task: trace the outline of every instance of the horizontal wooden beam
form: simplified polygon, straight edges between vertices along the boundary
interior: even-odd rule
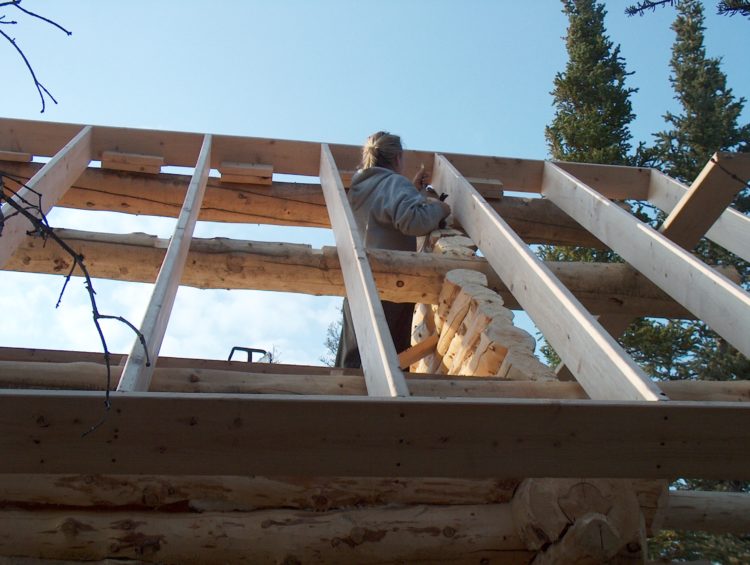
[[[81,473],[255,475],[478,477],[555,477],[670,478],[674,476],[750,480],[750,406],[744,403],[628,402],[521,400],[279,396],[142,393],[115,394],[104,424],[86,438],[80,436],[103,415],[103,396],[97,392],[3,390],[0,399],[0,473]]]
[[[528,562],[534,557],[515,533],[509,504],[356,508],[323,513],[286,509],[218,513],[164,512],[89,512],[80,510],[0,511],[0,555],[27,556],[71,560],[116,559],[136,559],[140,562],[178,563],[187,565],[213,563],[330,563],[392,564],[408,562],[463,561],[468,553],[476,561],[512,565]]]
[[[604,241],[626,261],[641,272],[745,355],[750,356],[750,294],[628,212],[623,210],[582,182],[551,163],[545,165],[544,193],[563,210]]]
[[[159,357],[151,388],[152,392],[330,395],[366,395],[366,389],[361,371],[290,365],[234,363],[219,361],[169,358]],[[0,349],[0,388],[22,388],[77,390],[104,390],[106,373],[101,353],[66,352]],[[414,396],[435,397],[510,398],[584,399],[589,398],[577,382],[513,380],[483,377],[479,378],[424,374],[405,374],[409,389]],[[658,384],[673,400],[696,401],[750,402],[750,381],[665,381]],[[118,378],[123,368],[116,366],[123,356],[113,355],[112,376]],[[19,354],[23,351],[29,351],[25,357]]]
[[[696,531],[703,531],[715,533],[725,533],[746,534],[750,533],[750,494],[746,493],[693,491],[670,491],[668,507],[666,508],[662,528],[667,529]]]
[[[339,261],[334,247],[313,248],[306,245],[235,240],[193,238],[181,284],[202,288],[229,288],[284,291],[321,295],[343,296],[344,290]],[[691,314],[629,265],[573,262],[546,262],[547,267],[592,313],[677,318],[692,318]],[[427,254],[372,249],[366,252],[382,299],[399,302],[436,303],[446,273],[454,269],[479,270],[487,275],[489,288],[501,294],[507,307],[517,309],[521,307],[484,258],[457,258]],[[93,277],[136,282],[154,282],[169,240],[143,234],[118,235],[59,229],[57,234],[83,255]],[[46,245],[33,238],[27,238],[5,267],[10,270],[52,274],[67,274],[71,266],[69,256],[53,245]],[[736,276],[736,271],[726,267],[722,272]]]
[[[222,183],[220,179],[211,176],[208,181],[204,204],[198,219],[205,221],[254,223],[328,228],[330,224],[321,188],[318,184],[275,182],[270,186],[257,186]],[[59,206],[86,210],[111,211],[133,214],[176,217],[183,201],[190,177],[185,175],[167,174],[153,175],[133,175],[102,169],[88,168],[58,203]],[[603,244],[546,199],[505,196],[502,200],[491,200],[490,204],[527,243],[574,245],[602,248]],[[28,179],[42,166],[37,163],[0,163],[0,169],[23,179]]]
[[[318,176],[320,142],[298,141],[219,135],[214,135],[213,168],[218,168],[223,161],[246,162],[251,154],[254,162],[273,165],[275,173]],[[101,152],[111,150],[120,152],[163,156],[166,165],[187,166],[192,167],[196,161],[203,137],[203,133],[193,133],[94,126],[94,159],[99,158]],[[544,160],[445,153],[446,158],[466,176],[501,181],[505,190],[540,192]],[[0,149],[42,155],[52,155],[83,126],[79,125],[3,118],[0,122],[0,137],[5,143]],[[613,198],[637,198],[646,191],[648,180],[647,169],[586,164],[579,166],[578,176]],[[342,170],[354,170],[361,158],[361,145],[330,144],[333,157]],[[406,173],[410,178],[422,164],[429,169],[432,165],[434,151],[407,150],[405,162],[410,166]]]

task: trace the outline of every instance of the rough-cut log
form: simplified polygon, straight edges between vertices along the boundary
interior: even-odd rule
[[[750,533],[750,494],[745,493],[692,491],[674,491],[670,493],[662,527],[666,529],[708,531],[706,532],[746,534]]]
[[[159,358],[151,390],[160,392],[273,394],[334,395],[362,395],[366,393],[361,371],[315,367]],[[0,360],[0,388],[30,388],[76,390],[103,390],[105,371],[102,354],[90,354],[78,352],[52,352],[40,356],[30,355],[31,359],[45,359],[41,361],[28,361],[20,355],[10,355],[1,349]],[[587,395],[576,382],[539,382],[517,381],[493,378],[453,378],[440,375],[422,374],[409,374],[406,379],[414,396],[504,398],[585,399]],[[750,381],[675,381],[660,383],[662,389],[675,400],[737,402],[750,402]],[[112,373],[116,379],[122,369],[117,366],[120,356],[114,355]],[[76,361],[77,356],[86,361]]]
[[[321,187],[317,184],[275,182],[270,186],[223,183],[213,176],[208,182],[204,203],[199,219],[205,221],[254,223],[316,227],[330,227]],[[88,168],[60,201],[59,206],[88,210],[113,211],[134,214],[177,217],[190,179],[188,175],[161,174],[152,176],[136,175],[102,169]],[[497,200],[490,200],[491,204],[527,243],[542,243],[603,248],[603,244],[546,199],[507,197]],[[29,178],[42,166],[36,163],[3,162],[0,168],[23,179]]]
[[[42,511],[28,512],[7,510],[0,512],[0,554],[78,560],[126,558],[169,564],[240,563],[394,563],[445,560],[455,563],[477,563],[481,561],[512,564],[528,562],[532,557],[514,533],[509,505],[473,505],[469,506],[416,506],[405,508],[384,507],[323,512],[304,512],[297,510],[266,510],[244,513],[177,513]]]
[[[132,510],[183,511],[250,511],[262,509],[281,508],[321,511],[359,506],[423,504],[438,505],[464,505],[508,503],[512,498],[519,480],[350,477],[270,477],[248,476],[160,476],[138,475],[7,475],[0,475],[0,507],[26,509],[63,507],[84,509],[98,507],[128,508]]]
[[[202,288],[232,288],[300,292],[317,295],[343,295],[343,281],[335,248],[313,249],[308,245],[194,238],[180,284]],[[691,315],[644,277],[625,264],[546,262],[547,266],[582,302],[592,313],[627,313],[635,316],[686,317]],[[428,254],[381,250],[368,250],[368,258],[382,299],[400,302],[437,303],[446,272],[456,269],[478,270],[487,275],[489,288],[499,293],[508,308],[519,309],[518,303],[483,258],[450,258]],[[92,276],[135,282],[153,282],[169,241],[144,234],[116,235],[61,229],[56,232],[84,256]],[[9,270],[66,275],[70,268],[70,257],[56,246],[28,237],[6,266]],[[737,274],[733,269],[724,269],[723,274]]]

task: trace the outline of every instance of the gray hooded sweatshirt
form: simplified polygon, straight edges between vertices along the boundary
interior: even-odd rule
[[[425,235],[437,228],[446,214],[440,203],[421,194],[407,178],[389,169],[378,167],[372,167],[357,172],[353,177],[348,196],[357,224],[358,230],[366,247],[410,251],[416,251],[416,236]]]

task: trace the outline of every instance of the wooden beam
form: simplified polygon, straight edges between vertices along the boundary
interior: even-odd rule
[[[164,163],[164,159],[157,155],[147,155],[127,153],[123,153],[115,151],[103,151],[101,155],[101,162],[102,168],[153,174],[159,174]]]
[[[69,510],[22,511],[0,510],[0,554],[71,560],[86,560],[110,558],[191,565],[210,563],[275,563],[388,564],[437,561],[464,562],[468,553],[476,563],[487,562],[508,565],[529,562],[533,557],[515,533],[509,505],[428,506],[356,508],[326,512],[278,509],[249,512],[206,512],[199,514],[188,512],[129,512]]]
[[[344,296],[344,287],[339,261],[334,247],[313,248],[307,245],[220,239],[201,239],[193,238],[181,284],[201,288],[228,288],[283,291],[322,295]],[[574,262],[545,262],[546,266],[591,312],[676,318],[693,318],[691,314],[629,265]],[[371,249],[367,253],[381,299],[399,302],[436,303],[446,273],[454,269],[473,269],[487,274],[489,287],[500,294],[508,308],[519,309],[519,304],[484,258],[458,258],[419,253]],[[169,240],[143,234],[118,235],[59,229],[57,234],[85,257],[87,266],[94,277],[135,282],[154,282]],[[8,270],[53,274],[68,274],[71,259],[58,248],[29,237],[6,265]],[[726,274],[736,273],[733,268],[720,268]]]
[[[440,335],[434,334],[421,342],[398,354],[399,363],[401,369],[406,369],[411,365],[422,359],[434,351]]]
[[[628,402],[521,400],[278,396],[153,393],[114,393],[113,404],[102,427],[83,439],[81,435],[104,414],[101,392],[4,390],[0,398],[0,473],[101,473],[194,475],[399,476],[484,478],[553,477],[670,478],[676,476],[745,480],[750,479],[750,405],[743,403]]]
[[[388,327],[364,246],[357,229],[356,222],[346,197],[336,164],[327,145],[321,144],[320,177],[336,242],[363,368],[369,394],[373,396],[408,396],[409,392],[399,366],[398,357]]]
[[[25,200],[35,205],[39,204],[42,213],[46,214],[88,165],[91,159],[92,129],[89,125],[82,129],[47,163],[23,186],[16,186],[13,182],[3,179],[3,183],[8,183],[7,188],[18,192],[12,199],[20,203]],[[10,216],[16,212],[9,203],[3,203],[0,209],[0,216],[5,218],[0,241],[0,268],[2,268],[10,257],[25,238],[26,232],[32,228],[27,219],[20,215]]]
[[[750,261],[750,217],[728,207],[705,234],[708,239],[718,244],[746,261]],[[656,170],[652,170],[648,196],[648,201],[662,210],[668,213],[674,209],[689,190],[686,186]]]
[[[317,176],[319,169],[319,142],[299,141],[219,135],[214,135],[214,148],[212,154],[212,167],[217,168],[222,161],[245,162],[250,154],[255,162],[272,164],[276,173]],[[163,156],[167,165],[192,167],[204,134],[95,126],[94,158],[98,158],[102,151],[113,150],[121,152]],[[510,157],[445,154],[446,158],[467,177],[502,180],[505,190],[539,193],[541,186],[544,161]],[[0,139],[8,140],[5,149],[37,155],[52,155],[83,126],[70,124],[2,118],[0,122]],[[581,164],[579,176],[613,198],[634,198],[645,191],[649,177],[641,168]],[[361,157],[361,146],[332,144],[329,149],[342,170],[354,170]],[[431,167],[434,151],[407,150],[405,162],[410,165],[405,174],[412,177],[421,164]]]
[[[598,323],[497,214],[488,206],[486,202],[444,157],[436,154],[433,184],[449,195],[452,212],[501,278],[567,365],[571,368],[590,397],[598,399],[638,400],[654,401],[666,398],[616,342]]]
[[[668,507],[664,510],[663,529],[698,531],[703,531],[715,533],[725,533],[746,534],[750,533],[750,493],[692,491],[678,491],[670,491]]]
[[[633,266],[708,325],[744,354],[750,356],[750,294],[689,253],[577,179],[553,164],[548,162],[545,169],[544,194],[577,221],[601,239]]]
[[[32,154],[13,151],[6,151],[0,150],[0,161],[25,162],[30,162],[33,158]]]
[[[750,177],[750,154],[718,152],[714,154],[690,187],[667,217],[659,230],[663,235],[687,250],[692,250],[715,222],[724,212]],[[731,175],[743,180],[741,182],[735,179]]]
[[[138,338],[135,339],[121,376],[117,389],[122,392],[148,390],[154,367],[166,330],[187,257],[194,228],[201,205],[210,168],[211,150],[211,135],[206,135],[196,164],[194,173],[179,217],[158,275],[140,330],[144,337],[145,347]]]
[[[274,182],[271,186],[227,184],[212,176],[208,181],[204,204],[198,220],[206,221],[256,223],[328,228],[330,224],[321,187],[317,184]],[[122,213],[177,217],[191,177],[185,175],[170,174],[150,175],[133,175],[104,169],[88,168],[59,202],[59,206],[87,210],[113,211]],[[493,200],[489,203],[527,243],[585,246],[600,248],[604,245],[546,199],[505,196],[500,200]],[[2,170],[25,179],[29,178],[43,165],[36,163],[7,163],[2,163]]]
[[[154,373],[150,390],[154,392],[190,393],[340,395],[364,396],[368,393],[360,370],[255,363],[251,364],[231,362],[160,357]],[[29,354],[18,356],[0,350],[0,388],[21,388],[79,390],[104,390],[106,373],[101,353],[91,354],[80,352],[44,352],[31,349]],[[408,388],[414,396],[437,397],[584,399],[589,398],[578,383],[573,382],[513,380],[484,377],[479,378],[424,374],[406,374]],[[674,400],[697,401],[750,402],[750,381],[660,381],[661,389]],[[112,373],[115,379],[120,376],[122,368],[116,366],[124,356],[114,355]]]

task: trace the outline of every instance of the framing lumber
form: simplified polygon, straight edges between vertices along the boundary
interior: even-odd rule
[[[145,341],[146,356],[142,342],[136,337],[123,370],[117,389],[122,392],[148,390],[156,360],[165,334],[180,281],[188,254],[190,243],[201,205],[208,177],[211,152],[211,135],[206,135],[199,155],[185,201],[156,280],[140,329]]]
[[[435,334],[402,352],[398,356],[400,367],[402,369],[406,369],[411,365],[417,362],[433,352],[437,344],[439,336]]]
[[[16,201],[22,199],[38,205],[44,215],[54,206],[62,195],[86,168],[91,160],[92,147],[92,126],[86,126],[71,137],[69,142],[47,163],[22,187],[18,187]],[[30,228],[28,220],[20,215],[10,216],[16,212],[9,204],[4,203],[0,209],[0,216],[4,218],[2,237],[0,241],[0,268],[2,268],[15,250],[25,238],[27,232]]]
[[[744,185],[730,176],[730,174],[742,179],[750,179],[750,154],[718,152],[714,154],[690,187],[667,217],[659,230],[663,235],[687,250],[691,250],[724,212]]]
[[[319,174],[332,224],[356,336],[368,391],[371,396],[408,396],[409,392],[403,374],[400,369],[398,357],[388,327],[363,242],[359,235],[355,219],[349,205],[337,167],[330,150],[326,144],[321,144],[320,170]]]
[[[199,514],[184,512],[88,512],[84,510],[0,511],[0,552],[4,554],[73,560],[103,559],[112,557],[170,564],[245,563],[389,564],[446,560],[455,563],[489,562],[507,565],[529,562],[533,557],[515,533],[509,505],[487,505],[387,507],[359,508],[322,512],[279,509],[250,512],[206,512]]]
[[[695,491],[671,491],[669,498],[668,506],[664,511],[663,529],[702,531],[717,533],[725,533],[746,534],[750,533],[750,494],[746,493]]]
[[[153,174],[159,174],[164,163],[164,159],[157,155],[147,155],[127,153],[123,153],[115,151],[103,151],[101,157],[101,164],[102,168]]]
[[[211,176],[208,181],[207,189],[199,220],[223,222],[239,222],[329,228],[330,224],[321,187],[317,184],[281,182],[273,182],[271,186],[229,184]],[[104,169],[88,168],[58,203],[59,206],[94,211],[112,211],[132,214],[177,217],[191,177],[177,174],[133,175]],[[529,243],[572,245],[602,248],[603,244],[572,220],[547,199],[506,196],[501,200],[489,200],[490,204],[511,226],[517,233]],[[6,163],[0,164],[2,170],[28,180],[42,165],[37,163]]]
[[[358,370],[327,369],[322,367],[230,362],[159,357],[150,389],[154,392],[247,394],[342,395],[365,396],[367,392],[362,372]],[[0,388],[26,389],[103,390],[106,382],[103,355],[80,352],[39,352],[34,356],[9,355],[3,350],[0,362]],[[580,384],[573,382],[514,380],[485,377],[452,377],[430,374],[405,374],[411,395],[423,397],[537,398],[560,399],[588,399]],[[672,400],[696,401],[750,402],[750,381],[665,381],[658,384]],[[123,369],[116,366],[124,356],[112,355],[112,374],[117,379]]]
[[[442,155],[436,155],[432,183],[448,194],[453,213],[500,277],[574,374],[592,399],[640,400],[656,401],[666,398],[616,342],[583,307],[573,295],[545,266],[449,162]]]
[[[255,162],[273,164],[275,173],[311,176],[318,176],[320,143],[316,142],[218,135],[213,135],[214,142],[211,166],[217,169],[222,161],[245,162],[251,154]],[[120,152],[163,156],[166,165],[192,167],[202,142],[203,134],[195,133],[94,126],[93,159],[99,159],[103,151],[112,150]],[[467,177],[502,180],[505,190],[540,193],[544,162],[540,160],[458,154],[445,154],[446,158]],[[83,127],[71,124],[0,118],[0,137],[6,144],[2,149],[42,156],[54,154]],[[648,177],[646,170],[627,167],[581,164],[572,164],[579,167],[577,175],[612,198],[637,198],[647,191]],[[355,170],[361,156],[361,145],[329,144],[332,155],[342,170]],[[433,151],[407,150],[405,162],[410,166],[405,172],[407,177],[414,176],[421,163],[430,168],[434,155]]]
[[[313,248],[307,245],[234,240],[193,238],[181,284],[201,288],[230,288],[298,292],[315,295],[345,295],[339,260],[333,247]],[[629,265],[562,262],[545,262],[546,266],[592,313],[599,314],[693,318],[691,314]],[[454,269],[469,269],[481,271],[488,277],[488,287],[500,294],[508,308],[519,309],[519,304],[484,258],[460,258],[421,253],[371,249],[366,252],[382,299],[397,302],[436,303],[446,273]],[[94,277],[133,282],[154,282],[169,240],[143,234],[118,235],[58,229],[57,234],[85,257],[87,266]],[[70,258],[56,247],[28,237],[5,267],[11,271],[66,275],[70,268]],[[719,267],[725,275],[738,276],[733,268]]]
[[[750,261],[750,218],[731,208],[727,208],[705,234],[708,239],[718,244],[746,261]],[[652,170],[648,196],[648,201],[665,212],[670,213],[679,203],[689,190],[685,185],[656,170]]]
[[[746,356],[750,356],[750,294],[689,253],[612,202],[552,163],[546,163],[545,168],[544,194],[574,219],[601,239],[633,266],[708,325]]]
[[[88,437],[81,437],[103,410],[101,392],[3,390],[0,399],[0,473],[119,473],[123,474],[357,476],[488,478],[551,477],[669,478],[676,476],[745,480],[750,479],[750,406],[746,403],[638,402],[407,398],[276,396],[155,393],[115,393],[104,425]]]

